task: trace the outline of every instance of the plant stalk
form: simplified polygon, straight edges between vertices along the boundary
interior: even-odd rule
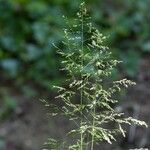
[[[83,59],[83,46],[84,42],[83,44],[84,40],[83,29],[83,11],[81,15],[82,15],[81,24],[82,22],[81,29],[81,49],[82,55],[81,64],[83,68],[83,62],[84,64]],[[83,134],[81,130],[81,138],[80,136],[81,140],[80,138],[81,142],[80,140],[81,144],[81,148],[79,149],[83,150]],[[82,107],[83,101],[83,91],[81,88],[81,107]],[[82,126],[83,122],[82,117],[82,109],[81,110],[81,121],[80,125]],[[81,80],[82,78],[82,71],[81,73]]]
[[[96,109],[94,105],[93,112],[93,117],[92,130],[93,134],[92,135],[91,148],[91,150],[94,150],[94,132],[95,120],[95,113]]]

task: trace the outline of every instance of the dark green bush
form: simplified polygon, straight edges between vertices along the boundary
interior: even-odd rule
[[[54,0],[56,1],[46,0],[0,0],[0,61],[1,75],[5,75],[5,78],[12,78],[20,82],[29,81],[40,83],[42,85],[47,86],[49,80],[56,82],[60,82],[63,75],[57,70],[60,66],[58,59],[60,59],[56,53],[51,43],[55,43],[56,45],[60,45],[62,30],[61,30],[65,24],[61,14],[69,14],[69,23],[73,23],[73,15],[76,11],[81,0],[77,1],[61,0]],[[93,21],[101,30],[101,32],[110,36],[111,46],[116,53],[115,57],[121,57],[126,64],[122,67],[127,75],[134,76],[136,72],[138,60],[141,54],[150,52],[150,40],[149,30],[150,32],[149,23],[150,17],[148,13],[150,2],[149,0],[128,0],[124,1],[118,0],[91,0],[87,1],[88,7],[91,7]]]

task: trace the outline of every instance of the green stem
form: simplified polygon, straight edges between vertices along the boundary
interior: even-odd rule
[[[82,51],[82,57],[83,57],[83,42],[84,42],[84,35],[83,35],[83,12],[82,12],[82,19],[81,22],[82,22],[82,26],[81,26],[81,33],[82,33],[82,35],[81,35],[81,51]],[[80,149],[83,150],[83,134],[81,130],[81,137],[80,137],[81,139],[80,140],[82,140],[80,141],[81,142],[81,148]],[[81,104],[80,104],[82,108],[82,104],[83,104],[83,90],[81,89]],[[81,124],[80,125],[82,126],[83,123],[83,120],[82,120],[82,109],[81,109]],[[83,58],[81,59],[82,62],[81,62],[81,64],[83,66],[83,64],[84,62],[83,62]],[[81,72],[81,79],[82,79],[82,72]],[[82,10],[83,11],[83,10]]]
[[[88,150],[89,145],[88,141],[89,143],[89,133],[87,133],[87,139],[86,146],[86,150]]]
[[[93,134],[92,135],[91,148],[91,150],[94,150],[94,132],[95,120],[95,105],[94,107],[93,113],[93,117],[92,130]]]

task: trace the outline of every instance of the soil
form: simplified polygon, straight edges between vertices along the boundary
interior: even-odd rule
[[[26,96],[19,91],[14,88],[13,83],[11,86],[8,84],[3,84],[0,88],[6,88],[9,94],[18,104],[16,108],[10,114],[7,118],[0,122],[0,149],[3,150],[42,150],[43,144],[47,139],[48,137],[55,136],[63,137],[65,131],[69,128],[69,124],[65,119],[61,118],[58,120],[54,120],[46,116],[47,111],[43,105],[39,100],[39,96],[35,96],[31,97]],[[135,118],[146,121],[150,127],[150,66],[150,61],[147,57],[141,60],[138,75],[137,73],[136,79],[137,85],[133,88],[129,90],[127,96],[125,97],[126,101],[123,101],[118,108],[121,109],[127,113],[131,113]],[[150,148],[150,128],[145,128],[132,126],[129,128],[128,126],[127,138],[118,138],[118,142],[111,145],[104,143],[97,147],[97,150],[127,150],[131,148],[135,148],[144,147]],[[45,93],[43,93],[38,90],[40,97],[47,97],[53,101],[54,95],[53,93],[49,93],[49,95],[45,96]]]

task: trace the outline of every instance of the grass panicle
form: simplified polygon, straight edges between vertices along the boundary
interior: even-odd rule
[[[85,6],[85,3],[81,3],[79,11],[73,25],[64,30],[64,39],[63,43],[67,49],[64,50],[55,46],[57,48],[58,52],[63,58],[62,64],[63,68],[62,69],[67,75],[66,87],[61,87],[55,86],[59,93],[57,97],[58,101],[61,101],[61,105],[49,105],[45,104],[55,110],[51,113],[55,116],[64,115],[71,121],[75,124],[74,128],[66,135],[66,139],[72,139],[71,142],[63,141],[64,142],[53,140],[55,139],[49,139],[46,145],[48,145],[50,150],[59,150],[57,149],[66,150],[94,150],[94,145],[106,140],[110,144],[116,140],[116,136],[121,133],[125,138],[125,131],[122,125],[127,124],[131,125],[131,123],[148,127],[145,122],[134,119],[131,117],[125,118],[123,113],[117,111],[114,107],[118,101],[115,96],[120,92],[122,88],[126,88],[130,86],[135,85],[135,83],[129,80],[125,79],[120,80],[111,82],[110,80],[112,72],[120,62],[112,58],[111,52],[105,44],[106,37],[100,32],[92,25],[90,17]]]

